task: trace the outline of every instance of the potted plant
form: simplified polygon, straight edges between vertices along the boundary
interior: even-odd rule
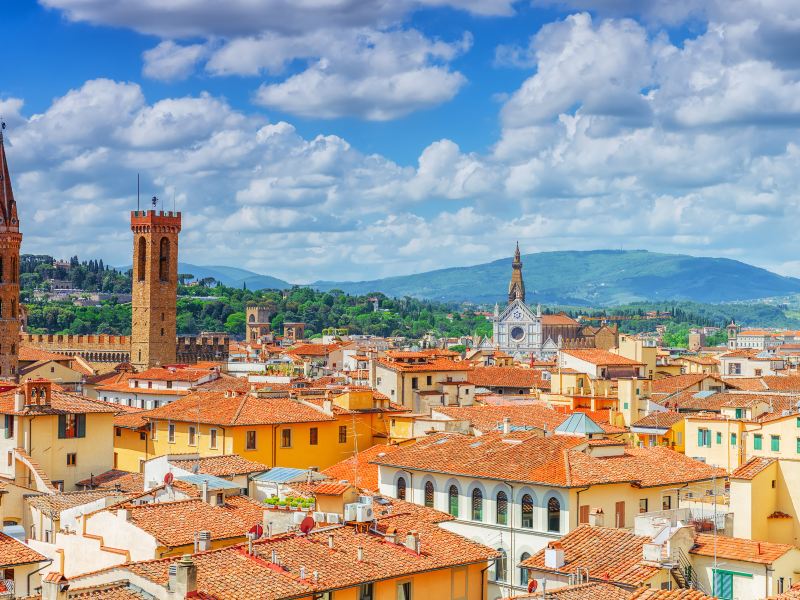
[[[283,510],[287,510],[287,504],[286,500],[281,500],[277,502],[278,509]]]
[[[273,497],[269,497],[264,499],[264,503],[273,508],[274,508],[277,502],[277,499]]]

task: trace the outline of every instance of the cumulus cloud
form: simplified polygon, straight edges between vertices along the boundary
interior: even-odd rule
[[[155,47],[143,53],[144,64],[142,73],[147,77],[164,81],[170,81],[188,78],[194,70],[197,63],[206,54],[206,48],[203,44],[180,45],[168,40],[162,42]]]

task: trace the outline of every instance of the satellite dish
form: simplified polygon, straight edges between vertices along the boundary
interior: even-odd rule
[[[538,581],[534,579],[531,579],[528,584],[528,593],[532,593],[536,591],[538,587]]]
[[[257,523],[249,530],[249,533],[254,535],[256,539],[261,538],[263,534],[263,527],[262,525]]]
[[[313,517],[309,516],[304,518],[300,525],[300,531],[305,534],[307,534],[314,528],[315,524]]]
[[[174,476],[172,472],[167,472],[164,476],[163,480],[165,485],[171,485],[174,479]]]

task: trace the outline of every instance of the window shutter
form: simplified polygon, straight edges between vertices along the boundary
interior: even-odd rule
[[[86,414],[76,414],[76,437],[81,438],[85,437],[86,421]]]
[[[58,438],[62,439],[66,438],[66,415],[60,414],[58,417]]]
[[[703,448],[704,444],[704,436],[703,431],[702,429],[698,429],[698,446]]]

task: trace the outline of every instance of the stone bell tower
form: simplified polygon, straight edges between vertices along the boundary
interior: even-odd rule
[[[131,346],[131,363],[139,371],[156,366],[176,363],[176,315],[178,263],[178,239],[181,228],[181,212],[150,211],[137,211],[131,212],[131,227],[133,234],[132,319]]]
[[[512,264],[512,276],[509,284],[508,297],[508,302],[509,304],[517,300],[525,302],[525,287],[522,274],[522,265],[519,245],[517,242],[514,258]]]
[[[19,284],[19,261],[22,236],[20,232],[16,203],[14,198],[4,144],[3,131],[5,125],[3,122],[0,126],[0,379],[15,379],[18,375],[18,351],[20,331]]]

